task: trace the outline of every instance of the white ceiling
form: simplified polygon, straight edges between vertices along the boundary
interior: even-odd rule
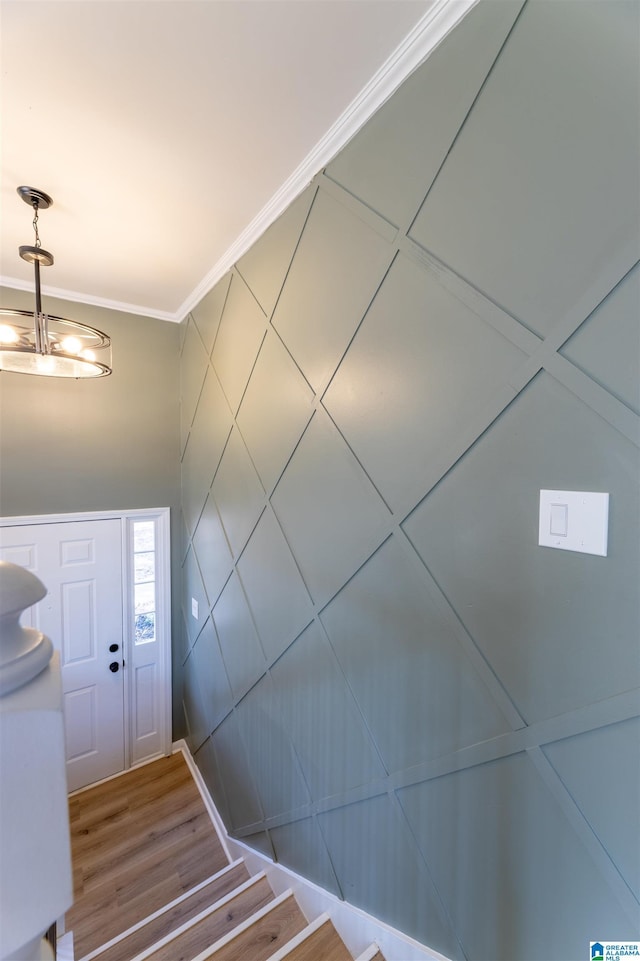
[[[32,215],[15,191],[20,183],[36,187],[52,195],[54,206],[40,214],[41,244],[55,255],[55,265],[43,271],[43,290],[70,298],[178,321],[328,159],[415,63],[420,53],[417,41],[445,6],[460,16],[469,0],[93,0],[2,0],[0,7],[2,153],[0,278],[6,286],[31,288],[32,268],[17,257],[18,244],[33,244]]]

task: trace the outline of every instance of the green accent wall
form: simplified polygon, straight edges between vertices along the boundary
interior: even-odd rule
[[[187,318],[183,326],[181,359],[182,615],[175,656],[183,681],[182,709],[191,747],[231,834],[449,957],[480,961],[583,961],[591,939],[636,939],[640,930],[639,607],[640,220],[639,131],[640,6],[634,2],[481,2]],[[605,558],[538,547],[538,496],[541,488],[610,492],[609,555]]]

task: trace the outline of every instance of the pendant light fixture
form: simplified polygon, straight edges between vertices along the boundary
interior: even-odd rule
[[[53,255],[42,248],[38,230],[39,211],[48,209],[53,202],[50,196],[38,189],[21,185],[17,190],[22,199],[34,209],[33,225],[36,244],[19,246],[20,258],[34,265],[35,279],[35,312],[0,308],[0,370],[55,377],[78,378],[100,377],[111,373],[111,339],[99,330],[72,320],[43,313],[41,300],[40,267],[53,265]]]

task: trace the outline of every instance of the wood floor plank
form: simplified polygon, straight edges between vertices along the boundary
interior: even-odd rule
[[[88,890],[112,876],[120,877],[122,873],[144,863],[151,865],[163,857],[164,853],[172,848],[176,851],[180,850],[182,845],[188,846],[194,836],[205,837],[210,833],[210,821],[206,812],[199,810],[194,802],[183,807],[183,821],[177,815],[168,822],[161,812],[157,812],[158,821],[162,826],[162,830],[155,830],[149,822],[149,814],[143,819],[132,818],[127,824],[123,824],[117,836],[107,837],[101,845],[90,852],[78,853],[78,862],[81,867],[83,889]]]
[[[267,880],[263,877],[229,902],[200,921],[148,957],[147,961],[190,961],[212,944],[223,937],[275,898]],[[246,955],[244,961],[253,960],[253,955]]]
[[[207,956],[207,961],[266,961],[279,949],[307,926],[306,920],[293,896],[290,896],[234,938]]]
[[[307,938],[286,956],[286,961],[336,961],[352,961],[351,955],[331,922],[327,920]]]
[[[163,796],[150,795],[139,787],[119,796],[117,806],[100,803],[93,808],[87,806],[91,799],[89,795],[76,816],[70,808],[71,827],[75,852],[90,862],[93,856],[99,858],[106,844],[111,850],[116,846],[119,838],[123,838],[124,843],[131,843],[132,838],[136,840],[139,833],[137,827],[148,819],[147,811],[151,805],[159,822],[168,826],[182,820],[182,810],[189,805],[201,810],[202,804],[196,785],[183,778],[177,779],[169,773],[163,780],[166,790]]]
[[[116,805],[101,803],[105,785],[99,786],[100,793],[93,807],[91,792],[86,792],[83,796],[82,807],[70,808],[71,833],[74,855],[88,868],[94,860],[102,863],[105,849],[114,854],[122,846],[127,847],[140,842],[147,832],[140,832],[140,826],[148,822],[148,809],[152,806],[157,823],[169,826],[183,820],[181,807],[196,804],[203,808],[195,785],[182,777],[178,781],[169,770],[163,780],[166,791],[164,797],[158,798],[147,793],[137,777],[129,792],[124,793],[120,785],[118,789],[119,795]],[[111,783],[116,784],[118,780],[126,780],[128,775],[124,775]]]
[[[110,809],[117,805],[122,798],[141,791],[148,795],[154,793],[154,783],[166,784],[171,773],[179,780],[187,781],[189,772],[183,758],[179,753],[168,757],[161,758],[151,764],[128,771],[123,775],[81,791],[71,796],[69,800],[70,809],[74,818],[78,818],[78,812],[86,811],[91,820],[97,812],[102,819],[104,813],[100,808]]]
[[[74,903],[66,917],[66,928],[73,931],[76,958],[80,958],[118,935],[226,866],[228,861],[183,756],[175,753],[73,796],[69,802],[74,889]],[[184,860],[192,858],[187,871]]]
[[[160,940],[194,917],[208,906],[229,894],[249,878],[249,873],[244,863],[240,863],[197,891],[184,901],[171,908],[100,954],[97,961],[128,961]]]

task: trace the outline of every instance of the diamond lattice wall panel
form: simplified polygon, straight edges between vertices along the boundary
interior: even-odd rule
[[[399,924],[402,930],[452,959],[462,957],[423,862],[413,847],[406,826],[392,799],[387,794],[318,815],[318,819],[345,899],[378,918]]]
[[[319,800],[327,796],[340,794],[384,776],[385,771],[358,712],[352,695],[318,624],[313,622],[270,670],[285,726],[291,737],[313,799]]]
[[[224,449],[232,424],[231,416],[215,373],[209,369],[207,373],[182,463],[183,514],[189,530],[193,532],[196,526],[210,486]]]
[[[221,654],[215,629],[210,617],[206,622],[195,643],[192,653],[198,676],[206,722],[206,733],[209,734],[222,720],[231,709],[233,705],[232,695]]]
[[[443,620],[435,610],[417,558],[413,560],[394,535],[382,546],[323,612],[321,616],[339,660],[389,771],[399,771],[431,758],[451,753],[471,744],[506,732],[510,728],[482,680],[465,657],[456,636],[455,619]]]
[[[232,556],[213,497],[210,493],[200,518],[193,540],[193,545],[209,602],[210,606],[214,604],[223,588],[232,570]]]
[[[397,226],[407,227],[415,215],[440,167],[452,142],[522,5],[519,1],[488,0],[464,19],[446,44],[440,45],[422,66],[403,84],[394,97],[378,111],[365,127],[327,168],[328,175]]]
[[[480,0],[353,139],[218,286],[188,322],[181,361],[184,401],[184,635],[176,639],[176,684],[184,678],[184,706],[200,768],[233,835],[456,961],[582,961],[591,939],[638,937],[638,793],[626,781],[637,777],[640,461],[637,240],[640,46],[640,9],[635,2]],[[603,491],[610,494],[607,557],[538,546],[539,490]],[[221,458],[200,417],[211,404],[201,390],[206,367],[219,382],[227,445]],[[221,304],[225,304],[209,360],[207,354]],[[196,623],[190,614],[192,596],[203,613]]]
[[[185,520],[183,511],[181,508],[178,521],[179,529],[178,542],[176,545],[181,562],[183,562],[189,548],[190,547],[191,535]]]
[[[260,677],[265,671],[265,661],[238,576],[235,572],[229,580],[213,610],[213,617],[229,680],[236,700],[241,698]]]
[[[269,831],[277,860],[289,868],[314,882],[330,892],[339,896],[340,892],[332,866],[315,818],[304,818],[272,829]]]
[[[238,262],[237,268],[266,315],[271,316],[282,287],[315,194],[315,187],[309,187],[290,206],[253,246]]]
[[[229,288],[232,276],[228,275],[214,287],[192,311],[192,316],[208,355],[210,354],[216,337]]]
[[[524,363],[526,356],[437,282],[433,274],[400,255],[387,276],[322,401],[391,508],[411,506],[424,494],[424,477],[433,462],[463,429],[473,412],[487,402],[514,369]]]
[[[540,917],[546,918],[543,940],[553,946],[553,957],[579,960],[588,949],[589,932],[612,927],[621,941],[636,937],[631,920],[626,917],[608,886],[601,883],[592,861],[573,829],[568,831],[565,816],[528,756],[521,754],[439,778],[403,791],[399,797],[468,957],[482,961],[512,961],[516,958],[540,959]],[[523,910],[523,905],[535,906],[535,910]],[[487,875],[487,865],[492,865],[490,880]]]
[[[237,421],[265,490],[271,491],[312,415],[313,392],[275,333],[271,331],[266,336],[239,411]]]
[[[182,354],[184,347],[189,324],[185,322],[179,325],[179,351],[182,359]],[[182,374],[182,367],[181,372]]]
[[[204,700],[201,688],[198,669],[192,652],[185,662],[183,678],[183,705],[187,723],[190,748],[194,752],[198,749],[208,735],[208,723]]]
[[[585,316],[639,257],[640,171],[637,160],[640,137],[640,86],[637,81],[640,58],[640,7],[625,0],[583,0],[578,16],[573,0],[528,3],[453,148],[412,229],[411,236],[536,332],[546,334],[581,302]]]
[[[356,568],[361,557],[366,556],[376,544],[388,515],[387,509],[330,420],[322,411],[318,411],[306,431],[273,495],[272,502],[276,514],[314,600],[327,599]]]
[[[640,666],[637,643],[640,629],[636,582],[639,550],[637,481],[640,470],[637,448],[543,372],[518,398],[493,427],[425,500],[404,526],[426,564],[528,723],[588,705],[597,689],[599,698],[609,697],[639,684]],[[609,491],[612,501],[608,559],[538,547],[539,489]],[[613,609],[601,603],[602,595],[612,599]]]
[[[194,756],[197,765],[205,781],[218,811],[226,824],[232,823],[223,782],[219,772],[212,739],[208,738],[202,745]]]
[[[180,389],[181,393],[180,412],[181,436],[181,452],[183,452],[188,438],[190,428],[207,369],[207,356],[200,337],[193,321],[189,321],[185,326],[186,330],[181,359],[181,370]]]
[[[268,508],[261,517],[242,555],[237,568],[265,653],[270,661],[274,661],[309,622],[314,614],[308,593],[273,512]]]
[[[188,634],[184,612],[181,605],[180,613],[177,619],[178,625],[173,634],[173,647],[172,651],[174,664],[183,664],[190,650],[190,640]]]
[[[262,311],[243,280],[237,273],[233,275],[230,287],[211,358],[230,406],[234,413],[237,411],[265,332],[265,319]]]
[[[561,353],[636,412],[640,415],[640,382],[638,378],[638,358],[640,354],[640,265],[636,265],[562,348]]]
[[[231,713],[213,733],[210,740],[221,782],[224,787],[230,819],[231,827],[241,828],[246,825],[260,822],[263,816],[235,715]]]
[[[613,860],[617,868],[637,898],[640,898],[640,844],[629,843],[629,826],[634,824],[640,807],[640,720],[636,718],[592,731],[545,746],[544,751]],[[623,756],[628,760],[622,769],[619,760]]]
[[[261,831],[255,833],[246,835],[245,840],[248,845],[261,853],[271,860],[275,859],[273,848],[270,839],[269,833],[265,831]]]
[[[182,608],[190,645],[192,645],[203,626],[208,614],[208,603],[194,551],[191,547],[186,556],[182,570]],[[193,604],[194,600],[197,608],[196,616]]]
[[[274,326],[312,387],[317,391],[334,369],[363,315],[379,283],[390,254],[388,243],[368,224],[322,191],[315,200],[273,318]]]
[[[264,505],[264,491],[237,427],[235,427],[230,436],[212,487],[212,493],[222,521],[228,541],[235,556],[239,557]]]
[[[247,755],[265,816],[270,817],[299,808],[309,802],[309,794],[294,755],[288,730],[284,725],[271,678],[267,673],[239,704],[235,711],[245,744]]]

